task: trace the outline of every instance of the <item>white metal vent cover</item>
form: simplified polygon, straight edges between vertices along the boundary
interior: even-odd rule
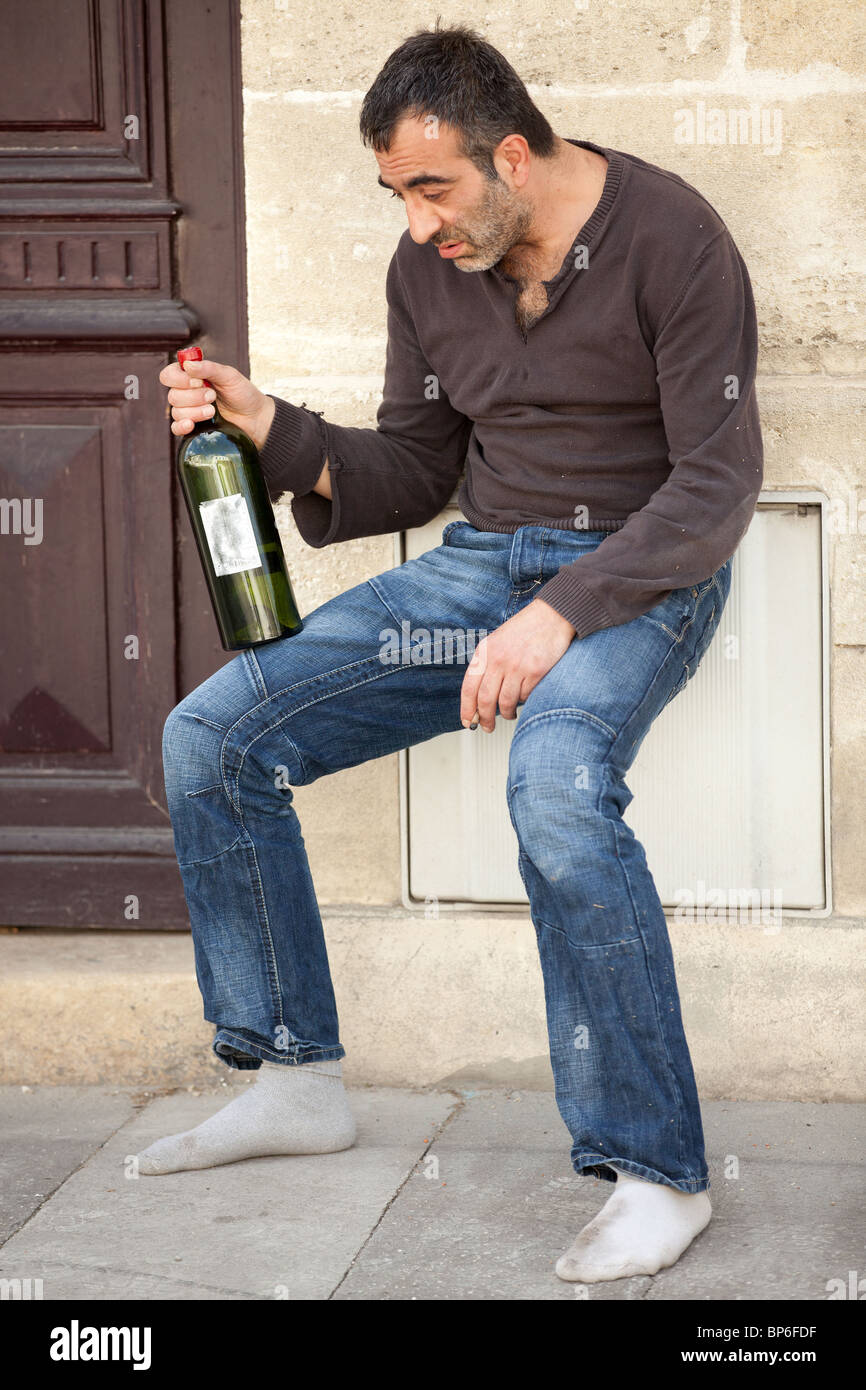
[[[829,850],[828,603],[823,495],[812,492],[762,492],[752,522],[735,555],[731,590],[718,631],[695,676],[655,720],[626,779],[634,797],[624,817],[642,843],[664,907],[683,911],[683,904],[761,902],[793,916],[830,914]],[[432,903],[468,907],[528,904],[517,866],[517,841],[506,808],[507,752],[518,722],[498,719],[495,733],[478,737],[456,731],[413,747],[400,754],[404,904],[416,908]],[[462,514],[451,504],[434,521],[394,538],[397,564],[440,544],[443,525]]]

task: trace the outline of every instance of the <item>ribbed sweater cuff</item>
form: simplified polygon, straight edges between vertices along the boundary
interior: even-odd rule
[[[320,416],[313,412],[272,396],[275,403],[275,414],[266,440],[259,452],[260,465],[272,500],[286,490],[300,496],[311,492],[320,475],[325,462],[327,447],[326,439]]]
[[[593,632],[614,625],[613,621],[593,593],[584,586],[571,566],[564,566],[537,591],[536,597],[541,598],[563,616],[575,628],[577,639],[585,638]]]

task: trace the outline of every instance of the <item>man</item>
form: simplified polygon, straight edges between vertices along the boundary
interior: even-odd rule
[[[314,546],[421,525],[439,513],[466,465],[459,500],[464,519],[446,526],[440,546],[325,603],[308,616],[301,634],[242,653],[184,699],[165,723],[166,786],[207,1018],[216,1023],[214,1050],[230,1067],[261,1070],[255,1085],[195,1130],[159,1141],[140,1156],[142,1174],[200,1168],[261,1154],[326,1152],[351,1146],[356,1132],[342,1085],[337,1017],[318,908],[289,787],[441,734],[520,716],[511,746],[507,798],[541,958],[557,1104],[573,1139],[572,1166],[617,1184],[609,1200],[555,1265],[562,1279],[588,1282],[644,1274],[672,1264],[711,1218],[698,1096],[683,1027],[665,917],[642,849],[621,817],[632,796],[623,780],[654,718],[692,675],[715,633],[730,586],[731,558],[750,521],[762,481],[761,435],[754,391],[757,333],[749,275],[725,225],[704,198],[677,176],[623,152],[556,136],[507,61],[472,30],[462,27],[417,32],[391,55],[362,103],[361,134],[374,149],[381,184],[404,201],[409,224],[389,264],[386,378],[375,430],[341,427],[304,408],[264,395],[230,366],[210,361],[162,370],[178,436],[212,413],[212,400],[257,441],[272,498],[288,490],[301,536]],[[432,658],[397,665],[382,658],[381,630],[403,623],[487,632],[469,663]]]

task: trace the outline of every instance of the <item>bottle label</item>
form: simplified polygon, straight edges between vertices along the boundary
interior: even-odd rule
[[[198,504],[216,576],[226,575],[261,567],[262,563],[245,498],[242,494],[238,493],[224,497],[205,501]]]

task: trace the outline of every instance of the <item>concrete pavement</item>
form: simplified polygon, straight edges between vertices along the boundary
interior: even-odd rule
[[[703,1103],[714,1220],[675,1266],[654,1276],[581,1287],[561,1282],[552,1271],[558,1255],[611,1194],[611,1184],[573,1174],[568,1158],[569,1138],[549,1091],[351,1088],[359,1133],[353,1149],[334,1155],[260,1158],[214,1169],[149,1178],[135,1177],[128,1158],[158,1136],[191,1127],[216,1110],[252,1078],[234,1073],[216,1087],[159,1093],[115,1087],[0,1088],[3,1134],[0,1279],[41,1279],[44,1300],[575,1300],[822,1300],[866,1275],[863,1171],[866,1106],[840,1103],[714,1101]]]

